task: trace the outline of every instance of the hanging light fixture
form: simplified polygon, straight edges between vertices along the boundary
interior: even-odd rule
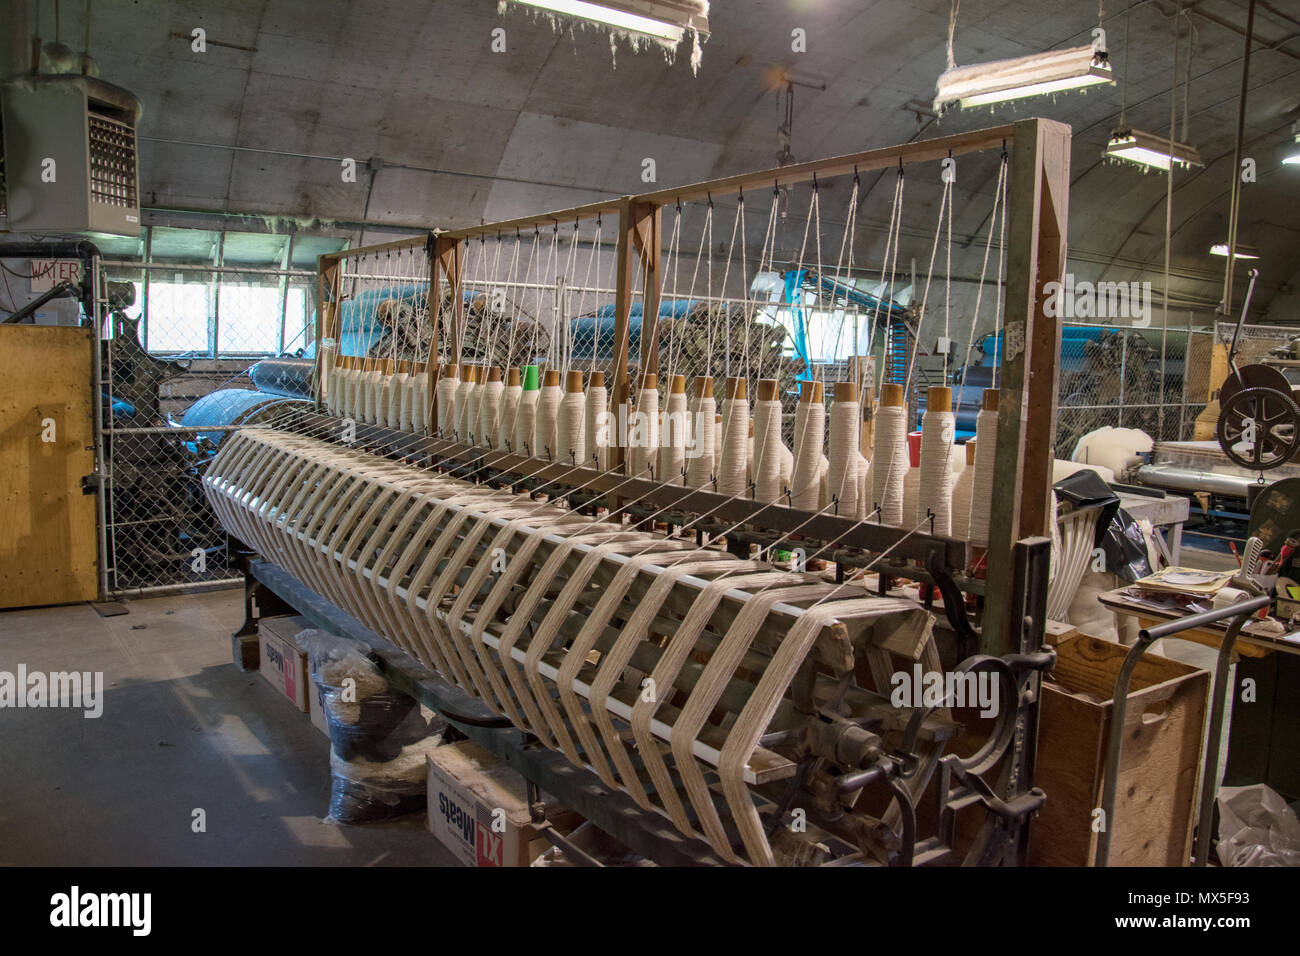
[[[1179,142],[1171,143],[1169,139],[1130,128],[1116,131],[1112,134],[1103,155],[1167,171],[1175,164],[1185,167],[1203,165],[1199,152],[1194,146]]]
[[[689,30],[702,38],[708,37],[708,0],[589,0],[513,0],[513,2],[548,12],[590,21],[617,30],[652,38],[675,46]]]
[[[1234,260],[1256,260],[1260,258],[1258,251],[1255,247],[1248,244],[1238,243],[1233,253]],[[1228,254],[1228,244],[1225,242],[1212,245],[1210,255],[1227,258]]]
[[[938,78],[934,108],[938,112],[955,104],[965,108],[1115,83],[1106,52],[1089,45],[1065,50],[1053,51],[1016,58],[948,69]]]
[[[1292,126],[1292,142],[1282,160],[1282,164],[1293,165],[1300,165],[1300,119]]]

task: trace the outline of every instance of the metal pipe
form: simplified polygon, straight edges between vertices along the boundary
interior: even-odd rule
[[[1129,689],[1133,672],[1141,658],[1154,642],[1163,637],[1177,637],[1179,633],[1229,618],[1234,618],[1221,645],[1215,683],[1216,700],[1213,705],[1209,727],[1211,753],[1207,753],[1201,793],[1201,822],[1204,832],[1198,833],[1196,855],[1198,861],[1204,846],[1201,839],[1208,839],[1208,813],[1212,812],[1212,783],[1217,770],[1218,743],[1223,715],[1223,688],[1219,682],[1220,674],[1226,674],[1224,661],[1231,658],[1231,649],[1242,626],[1253,613],[1272,603],[1268,596],[1260,596],[1224,607],[1188,616],[1140,631],[1138,639],[1126,656],[1115,681],[1105,766],[1102,807],[1102,829],[1098,838],[1095,866],[1108,867],[1111,838],[1115,827],[1114,813]]]
[[[1248,89],[1249,70],[1256,0],[1249,0],[1245,33],[1241,84],[1233,165],[1231,169],[1232,185],[1230,196],[1228,246],[1224,285],[1223,314],[1230,315],[1232,311],[1231,301],[1237,233],[1241,177],[1241,155],[1244,136],[1245,114]]]

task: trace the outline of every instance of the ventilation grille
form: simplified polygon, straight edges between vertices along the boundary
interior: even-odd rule
[[[90,191],[92,201],[112,206],[132,208],[137,207],[136,158],[136,146],[135,131],[131,126],[92,112],[89,116]]]

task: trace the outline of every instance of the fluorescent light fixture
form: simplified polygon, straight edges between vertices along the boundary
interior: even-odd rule
[[[1078,89],[1101,84],[1113,84],[1114,80],[1106,53],[1089,46],[1053,51],[1023,57],[949,69],[938,78],[934,111],[939,112],[955,103],[965,108]]]
[[[703,0],[601,0],[597,3],[586,0],[512,0],[517,3],[549,12],[591,21],[615,29],[652,37],[676,46],[688,29],[703,37],[708,37],[708,3]]]
[[[1294,165],[1300,165],[1300,121],[1293,125],[1292,131],[1293,133],[1293,141],[1287,153],[1282,160],[1283,164]]]
[[[1125,160],[1166,171],[1175,163],[1183,167],[1203,165],[1198,150],[1189,144],[1175,142],[1171,145],[1168,139],[1137,130],[1128,129],[1113,132],[1103,155]]]
[[[1234,252],[1234,259],[1245,260],[1256,260],[1260,258],[1259,254],[1255,248],[1246,244],[1238,244]],[[1211,246],[1210,254],[1226,258],[1228,254],[1228,243],[1217,243]]]

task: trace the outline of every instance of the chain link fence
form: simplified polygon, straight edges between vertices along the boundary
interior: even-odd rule
[[[343,244],[309,237],[201,233],[197,230],[151,229],[137,260],[116,256],[102,261],[100,300],[106,307],[101,345],[105,498],[104,529],[107,592],[118,595],[230,583],[241,579],[229,568],[225,534],[208,506],[202,488],[202,473],[226,434],[238,427],[258,424],[294,398],[260,391],[248,375],[250,367],[271,356],[299,357],[313,353],[317,252]]]

